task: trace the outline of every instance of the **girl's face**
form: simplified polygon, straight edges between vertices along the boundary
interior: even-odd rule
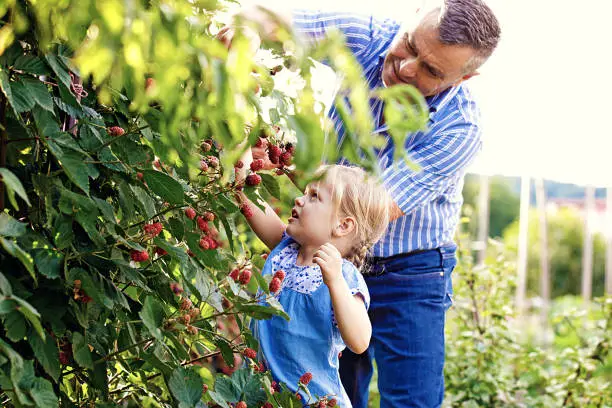
[[[322,182],[308,184],[304,196],[295,198],[295,204],[292,210],[292,216],[288,219],[287,233],[302,245],[319,246],[331,241],[332,236],[332,231],[335,226],[337,219],[332,199],[332,185]]]

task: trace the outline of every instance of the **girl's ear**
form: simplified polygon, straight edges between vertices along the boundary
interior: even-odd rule
[[[344,217],[339,220],[337,226],[334,228],[333,235],[337,237],[343,237],[348,235],[356,231],[357,225],[355,219],[352,217]]]

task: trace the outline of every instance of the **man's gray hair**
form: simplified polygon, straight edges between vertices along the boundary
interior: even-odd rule
[[[453,45],[470,46],[476,51],[476,55],[469,60],[465,68],[466,73],[474,71],[486,61],[498,44],[501,32],[499,23],[492,10],[481,0],[446,0],[440,10],[439,23],[438,27],[440,40],[443,44]]]

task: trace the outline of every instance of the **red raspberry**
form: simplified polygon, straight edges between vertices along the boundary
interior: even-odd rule
[[[325,408],[327,406],[327,402],[326,400],[322,400],[318,402],[318,408]]]
[[[208,212],[204,212],[203,216],[206,221],[210,222],[214,221],[215,217],[215,215],[211,212],[210,212],[206,211]]]
[[[242,401],[241,401],[236,404],[235,408],[247,408],[247,406],[246,402]]]
[[[300,383],[307,386],[312,379],[312,374],[309,372],[307,372],[301,376],[299,380]]]
[[[207,152],[209,152],[212,148],[212,144],[206,141],[205,141],[201,144],[200,148],[201,146],[202,151]]]
[[[247,219],[253,217],[253,211],[251,207],[246,204],[245,204],[240,207],[241,214],[242,213]]]
[[[207,172],[209,167],[207,162],[203,160],[201,160],[200,163],[200,170],[203,172]]]
[[[209,235],[214,238],[218,237],[219,233],[219,232],[214,225],[209,227]]]
[[[239,278],[239,282],[244,285],[248,284],[251,278],[252,273],[250,270],[246,269],[240,274]]]
[[[179,318],[179,321],[184,324],[189,324],[191,320],[191,316],[189,314],[185,314]]]
[[[265,141],[265,139],[259,138],[253,147],[260,148],[264,147]]]
[[[250,169],[254,172],[261,170],[264,166],[264,160],[262,159],[255,159],[250,165]]]
[[[246,177],[246,184],[249,186],[255,186],[261,183],[262,179],[260,175],[256,174],[252,174]]]
[[[265,402],[262,406],[261,408],[273,408],[273,405],[269,402]]]
[[[229,277],[232,278],[235,282],[238,278],[240,273],[239,269],[235,268],[230,272]]]
[[[240,169],[244,167],[244,164],[242,160],[238,160],[235,164],[234,167]]]
[[[276,174],[279,176],[281,176],[285,174],[285,171],[281,168],[277,169],[276,170]]]
[[[83,294],[79,299],[80,302],[85,304],[90,303],[93,299],[85,294],[84,295],[84,291]]]
[[[274,274],[274,278],[278,278],[281,282],[283,281],[286,275],[284,271],[283,270],[279,270]]]
[[[155,253],[159,256],[163,256],[167,255],[167,250],[166,252],[163,248],[157,247],[155,249]]]
[[[143,262],[148,260],[149,256],[147,252],[145,251],[138,251],[134,250],[130,252],[130,256],[133,261],[136,262]]]
[[[176,282],[174,282],[170,284],[170,287],[174,294],[179,295],[183,292],[183,290],[180,284]]]
[[[287,166],[291,165],[292,156],[290,152],[284,151],[280,156],[280,163],[285,166]]]
[[[280,384],[275,381],[272,381],[271,386],[271,388],[275,391],[280,393],[281,391],[281,389]]]
[[[207,156],[206,159],[210,167],[217,168],[219,165],[219,160],[217,157],[213,156]]]
[[[287,143],[285,146],[285,151],[291,154],[292,156],[295,152],[295,145],[294,147],[291,143]]]
[[[59,356],[59,360],[62,365],[66,365],[69,364],[70,360],[70,356],[69,353],[62,351],[60,351]]]
[[[261,253],[261,258],[265,260],[267,259],[269,254],[267,253],[263,253],[262,255]]]
[[[206,233],[209,231],[209,226],[202,216],[198,216],[197,219],[198,228],[203,232]]]
[[[301,400],[302,400],[302,398],[300,394],[296,393],[295,395],[296,399]]]
[[[266,371],[265,367],[262,362],[258,362],[257,366],[255,368],[255,372],[264,373]]]
[[[268,154],[270,161],[275,164],[279,164],[279,160],[281,155],[281,150],[278,146],[274,145],[270,145],[269,147]]]
[[[336,399],[332,399],[328,401],[327,406],[330,407],[335,407],[337,403],[337,400]]]
[[[280,290],[281,286],[281,282],[278,278],[274,277],[270,282],[269,287],[269,291],[272,293],[276,293]]]
[[[208,237],[204,237],[199,240],[199,245],[202,249],[206,250],[210,249],[210,242]]]
[[[257,357],[257,353],[254,349],[250,348],[246,348],[243,352],[244,356],[251,359],[255,359]]]
[[[187,251],[188,256],[193,257],[196,255],[189,249]]]
[[[108,133],[112,136],[120,136],[124,134],[125,134],[125,130],[122,128],[118,126],[115,126],[108,128]]]
[[[158,160],[160,159],[155,159],[153,163],[153,164],[157,169],[161,169],[162,165],[160,161]]]
[[[144,230],[147,235],[152,238],[155,237],[160,234],[163,229],[163,225],[161,223],[157,222],[156,223],[148,224],[143,227]]]
[[[203,384],[203,393],[206,393],[208,391],[209,387],[207,384]]]
[[[190,207],[185,210],[185,214],[188,218],[192,220],[195,218],[196,214],[196,211],[192,208]]]
[[[141,180],[142,181],[144,177],[143,173],[141,172],[137,172],[136,176],[138,180]]]

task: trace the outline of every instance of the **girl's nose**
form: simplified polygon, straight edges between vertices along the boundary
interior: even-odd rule
[[[296,197],[295,199],[295,203],[296,205],[301,207],[302,205],[303,207],[304,201],[304,196],[300,196],[302,197]]]

